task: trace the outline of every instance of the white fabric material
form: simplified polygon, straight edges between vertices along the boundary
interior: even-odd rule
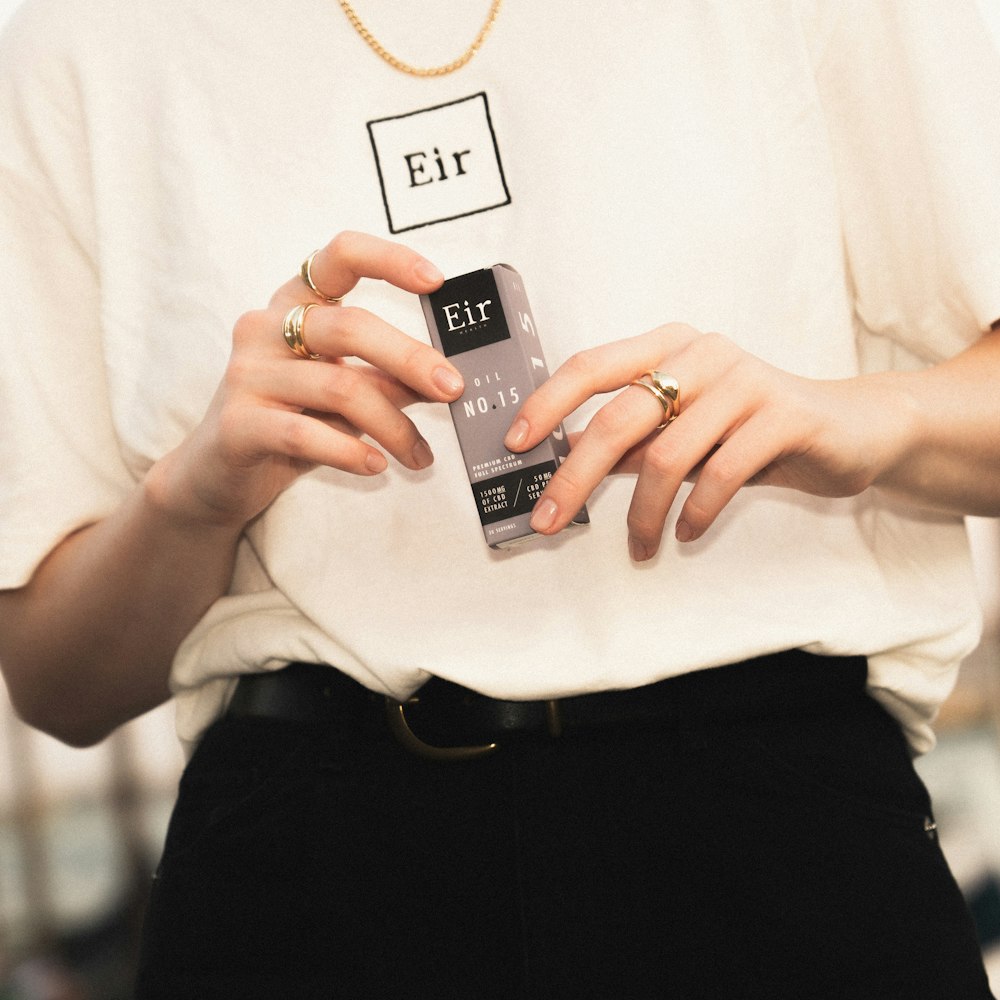
[[[723,332],[766,359],[804,376],[843,377],[875,364],[914,365],[957,353],[1000,313],[998,80],[994,54],[972,12],[958,2],[798,4],[701,0],[625,7],[507,0],[483,51],[461,72],[436,80],[410,79],[378,61],[330,0],[153,4],[30,0],[11,25],[0,50],[0,298],[5,302],[0,380],[0,587],[19,587],[67,532],[107,514],[160,455],[177,445],[199,420],[226,363],[234,317],[263,303],[308,252],[345,227],[390,235],[385,176],[420,130],[377,153],[366,125],[486,94],[489,122],[453,120],[410,152],[427,205],[408,189],[400,235],[451,275],[504,260],[522,273],[551,369],[576,350],[676,320]],[[961,520],[910,512],[875,492],[854,500],[824,500],[767,488],[745,489],[703,540],[680,547],[668,533],[658,558],[638,567],[627,559],[624,522],[633,480],[608,480],[590,500],[591,527],[502,554],[485,548],[447,408],[425,405],[411,411],[438,458],[432,469],[363,480],[323,469],[300,480],[249,528],[231,594],[214,606],[179,650],[173,674],[180,736],[190,746],[223,707],[236,675],[300,659],[331,662],[376,689],[404,697],[432,672],[500,697],[544,697],[633,685],[788,647],[871,655],[871,688],[900,718],[918,751],[931,746],[930,720],[978,635],[978,609]],[[417,65],[448,61],[475,32],[487,4],[370,2],[372,26],[390,49]],[[426,338],[417,298],[368,282],[350,296],[417,337]],[[468,149],[464,165],[490,171],[470,197],[452,155]],[[581,429],[596,402],[566,422]]]

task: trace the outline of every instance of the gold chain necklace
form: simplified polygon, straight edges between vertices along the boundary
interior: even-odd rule
[[[397,58],[387,51],[363,23],[347,0],[339,0],[340,5],[356,31],[375,53],[391,66],[401,72],[420,77],[442,76],[458,70],[469,62],[480,48],[493,25],[502,4],[502,0],[492,0],[490,11],[485,22],[474,40],[461,56],[449,63],[435,67],[423,68],[413,66]]]

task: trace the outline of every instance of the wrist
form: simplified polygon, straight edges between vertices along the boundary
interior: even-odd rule
[[[940,439],[940,414],[935,408],[936,391],[931,374],[932,370],[913,372],[894,372],[875,376],[884,395],[884,404],[888,415],[884,460],[873,484],[904,496],[911,501],[937,508],[951,506],[950,500],[942,494],[943,480],[948,478],[946,467],[952,463],[954,456],[948,454],[947,444]]]
[[[886,416],[883,427],[879,429],[884,446],[883,466],[876,477],[879,482],[891,479],[918,455],[921,447],[926,441],[928,427],[926,418],[930,408],[926,396],[919,383],[919,373],[886,372],[863,377],[865,381],[871,384],[871,391],[878,395],[879,404]]]
[[[155,516],[173,529],[188,535],[196,535],[205,539],[236,539],[241,534],[246,522],[239,514],[213,505],[200,496],[199,492],[183,473],[184,459],[180,449],[175,449],[153,464],[141,483],[143,501]]]

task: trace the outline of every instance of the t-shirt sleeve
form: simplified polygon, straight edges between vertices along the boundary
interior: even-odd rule
[[[805,22],[835,163],[842,208],[845,248],[861,330],[889,338],[926,361],[937,361],[964,349],[1000,317],[1000,55],[972,0],[921,0],[912,4],[887,0],[858,0],[833,4],[820,1]]]
[[[101,339],[101,304],[83,96],[70,67],[59,64],[57,54],[46,50],[44,32],[26,16],[16,18],[0,42],[0,303],[0,528],[0,589],[23,586],[46,555],[69,533],[110,513],[134,483],[122,461],[111,419]]]

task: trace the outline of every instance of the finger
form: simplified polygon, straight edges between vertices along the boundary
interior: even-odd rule
[[[395,406],[400,410],[418,403],[431,402],[427,397],[416,392],[395,378],[380,370],[367,365],[353,365],[342,359],[334,363],[350,367],[357,367],[378,387],[380,392]]]
[[[268,390],[272,398],[284,404],[323,414],[337,414],[362,433],[370,436],[405,466],[412,469],[426,468],[434,461],[430,448],[414,424],[384,393],[380,385],[362,368],[348,365],[288,365],[274,365],[268,377]]]
[[[554,534],[566,526],[585,503],[592,492],[618,462],[621,456],[647,438],[663,419],[663,408],[655,398],[638,386],[629,386],[598,410],[546,487],[533,512],[531,525],[534,530],[544,534]]]
[[[341,297],[353,289],[362,278],[366,277],[384,280],[404,290],[420,294],[435,290],[444,280],[444,276],[435,265],[408,247],[369,234],[347,231],[339,234],[328,244],[314,255],[310,271],[315,285],[323,295]]]
[[[649,444],[642,456],[628,517],[630,552],[637,561],[652,557],[658,550],[666,518],[683,481],[694,479],[695,485],[680,514],[674,533],[680,542],[700,537],[739,489],[773,457],[776,439],[772,418],[763,418],[760,403],[768,395],[759,388],[760,376],[755,370],[752,379],[733,371],[717,377],[711,391],[705,391],[684,407],[679,418]]]
[[[729,431],[734,416],[728,409],[700,400],[687,407],[681,416],[661,432],[650,437],[643,449],[635,449],[619,462],[616,471],[630,468],[638,474],[627,518],[629,534],[629,551],[635,561],[649,559],[658,551],[667,516],[681,486],[713,453],[719,442]]]
[[[692,461],[690,447],[685,439],[684,431],[687,425],[675,421],[648,445],[643,454],[627,517],[629,553],[634,561],[641,562],[653,557],[658,550],[667,516]]]
[[[329,358],[356,357],[385,372],[427,399],[449,402],[459,397],[464,389],[464,382],[459,372],[442,354],[430,346],[411,337],[367,310],[355,307],[319,306],[309,311],[303,321],[302,338],[310,352]],[[276,351],[280,341],[275,338]]]
[[[675,529],[676,538],[683,542],[692,541],[702,536],[711,526],[725,507],[742,488],[780,456],[781,449],[770,421],[759,411],[725,440],[705,462],[688,497],[681,509]]]
[[[620,389],[638,377],[655,363],[650,359],[659,359],[686,346],[698,333],[682,324],[672,324],[642,335],[578,353],[569,359],[529,397],[515,418],[505,439],[505,446],[514,451],[523,451],[534,447],[549,434],[571,413],[592,396]]]
[[[311,466],[323,465],[358,475],[372,476],[383,472],[387,466],[386,458],[375,448],[349,434],[345,434],[306,414],[292,410],[256,407],[249,410],[240,424],[247,451],[260,456],[277,456]]]

